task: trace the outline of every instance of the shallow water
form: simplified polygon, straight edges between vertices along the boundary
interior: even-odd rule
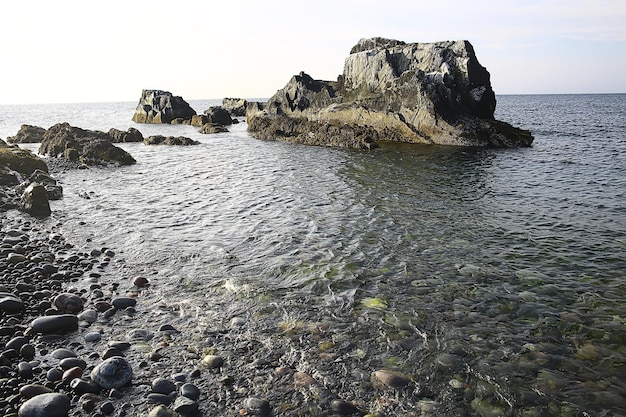
[[[497,117],[534,132],[533,148],[498,150],[388,144],[369,152],[309,147],[287,143],[258,141],[247,136],[245,123],[233,126],[230,133],[205,136],[188,126],[149,126],[130,123],[134,103],[25,108],[2,107],[0,137],[14,134],[21,122],[47,127],[59,120],[90,129],[138,127],[144,134],[181,134],[203,142],[191,147],[151,147],[140,144],[120,145],[137,159],[137,165],[115,169],[98,168],[62,174],[65,199],[53,203],[54,221],[60,219],[65,233],[86,245],[92,242],[116,248],[134,270],[151,276],[162,300],[186,305],[181,325],[202,331],[241,315],[277,345],[298,351],[289,365],[322,375],[331,390],[360,404],[376,404],[379,415],[412,415],[437,400],[439,415],[458,415],[461,409],[479,415],[600,415],[604,412],[626,413],[626,304],[625,261],[626,245],[626,95],[576,95],[568,96],[499,96]],[[372,401],[370,391],[361,392],[371,371],[382,368],[399,370],[416,380],[414,392]],[[310,330],[313,325],[327,330],[321,340]],[[322,353],[332,353],[335,365],[324,364]],[[201,112],[211,101],[190,103]]]

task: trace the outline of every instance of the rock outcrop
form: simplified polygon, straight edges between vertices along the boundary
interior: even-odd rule
[[[71,126],[67,123],[59,123],[47,130],[45,134],[39,150],[39,154],[54,157],[61,157],[73,161],[77,160],[86,165],[117,165],[117,166],[134,164],[136,161],[132,156],[122,149],[112,144],[110,134],[103,132],[83,129]]]
[[[242,117],[246,116],[246,112],[247,102],[245,99],[237,98],[224,98],[222,101],[222,107],[229,112],[232,116],[237,117]]]
[[[43,139],[46,129],[41,127],[25,124],[23,124],[18,132],[15,136],[10,137],[6,138],[8,143],[40,143]]]
[[[204,113],[208,118],[207,123],[212,123],[227,126],[233,124],[233,119],[232,121],[231,115],[228,110],[220,106],[213,106],[204,111]]]
[[[432,43],[411,43],[381,38],[361,39],[345,62],[344,71],[337,81],[316,80],[304,73],[295,76],[267,102],[265,108],[247,105],[248,129],[258,138],[284,140],[317,145],[371,148],[379,141],[390,141],[450,145],[506,147],[531,146],[533,138],[530,133],[494,119],[496,100],[490,82],[490,74],[478,61],[469,41],[451,41]]]
[[[173,96],[169,91],[155,90],[143,90],[142,94],[134,114],[132,120],[138,123],[161,123],[170,124],[174,119],[190,120],[192,116],[196,114],[195,110],[180,96]]]

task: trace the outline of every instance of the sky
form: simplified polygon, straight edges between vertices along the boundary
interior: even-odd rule
[[[233,2],[206,0],[149,1],[125,0],[92,1],[54,0],[0,1],[0,104],[65,103],[125,101],[139,101],[142,89],[167,90],[186,99],[219,99],[225,97],[268,98],[285,85],[294,74],[304,71],[316,79],[333,80],[343,72],[344,60],[359,39],[378,36],[410,42],[427,42],[464,39],[472,42],[479,61],[491,74],[492,88],[499,94],[626,93],[626,0],[472,0],[421,1],[320,0],[314,1],[284,0],[240,0]]]

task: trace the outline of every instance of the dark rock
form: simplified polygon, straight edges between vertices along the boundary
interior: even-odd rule
[[[292,77],[288,84],[270,99],[264,109],[247,106],[248,129],[258,138],[290,141],[315,145],[370,148],[377,140],[450,145],[506,147],[531,146],[533,139],[530,133],[494,119],[496,100],[490,82],[490,73],[479,64],[471,44],[466,41],[454,41],[406,44],[400,41],[378,38],[362,39],[345,62],[343,75],[335,82],[315,80],[305,73]]]
[[[271,408],[269,402],[265,400],[254,397],[249,397],[244,400],[244,407],[248,414],[259,415],[257,416],[264,417],[271,415]]]
[[[0,168],[16,172],[27,177],[33,174],[37,170],[41,170],[48,173],[48,168],[44,160],[38,157],[31,152],[27,150],[15,147],[9,147],[7,148],[0,148]]]
[[[130,365],[128,361],[121,357],[113,357],[108,359],[107,359],[94,368],[91,373],[91,379],[103,389],[120,388],[129,384],[131,381],[133,373]]]
[[[143,90],[137,107],[133,116],[132,120],[138,123],[170,123],[175,119],[189,120],[196,113],[182,97],[178,96],[173,96],[170,92],[159,90]]]
[[[104,415],[108,415],[112,414],[115,410],[115,407],[111,401],[104,401],[100,406],[100,410]]]
[[[52,303],[56,309],[62,312],[75,314],[80,312],[83,308],[83,302],[80,297],[74,294],[70,293],[62,293],[57,295],[54,299]]]
[[[130,297],[117,297],[112,299],[111,303],[116,309],[121,310],[125,309],[129,307],[133,307],[135,306],[137,302],[136,298]]]
[[[22,386],[19,390],[21,396],[27,399],[34,397],[34,396],[46,393],[53,393],[52,389],[42,385],[38,384],[30,384]]]
[[[100,389],[99,385],[93,382],[84,380],[78,377],[71,380],[69,385],[71,390],[75,393],[81,395],[87,393],[98,393]]]
[[[64,370],[69,370],[69,369],[77,367],[83,370],[86,369],[87,365],[86,361],[81,358],[75,357],[69,357],[62,359],[59,363],[60,368]]]
[[[8,143],[38,143],[42,141],[46,129],[41,127],[25,124],[23,124],[20,129],[15,136],[10,137],[6,138]]]
[[[10,314],[15,313],[21,312],[25,310],[26,306],[22,300],[16,297],[10,296],[0,297],[0,311],[5,312]]]
[[[70,400],[68,396],[64,394],[54,393],[45,393],[33,397],[27,401],[19,408],[19,417],[67,417],[70,407]]]
[[[50,215],[51,211],[46,188],[42,185],[38,183],[32,183],[27,186],[22,195],[20,203],[20,206],[22,210],[36,217],[46,217]]]
[[[199,404],[195,401],[183,396],[176,398],[173,407],[174,411],[181,415],[186,416],[193,416],[197,414],[199,410]]]
[[[212,123],[222,125],[232,125],[232,119],[229,111],[220,106],[213,106],[203,112],[209,118],[205,123]]]
[[[176,385],[171,381],[164,378],[157,378],[151,382],[152,392],[162,394],[168,395],[176,390]]]
[[[113,143],[138,142],[143,142],[144,138],[140,131],[132,127],[125,132],[114,128],[112,128],[108,131],[108,135],[110,136]]]
[[[56,157],[62,156],[69,160],[75,160],[75,156],[68,154],[76,152],[81,162],[88,165],[128,165],[136,163],[135,159],[123,149],[117,147],[111,143],[111,137],[106,133],[99,131],[87,130],[71,126],[67,123],[61,123],[53,126],[47,130],[39,150],[40,154]]]
[[[189,138],[180,136],[180,137],[167,136],[167,137],[160,135],[154,135],[144,139],[143,143],[147,145],[184,145],[182,146],[195,145],[200,144],[200,142],[193,140]]]
[[[406,376],[401,373],[387,370],[379,370],[372,372],[370,379],[374,387],[380,390],[395,389],[403,389],[411,383],[411,380]]]
[[[75,358],[78,356],[77,355],[73,350],[65,348],[58,348],[53,351],[50,355],[52,357],[56,359],[62,360],[68,358]]]
[[[147,399],[149,403],[156,404],[160,404],[167,405],[171,404],[174,400],[175,399],[171,396],[165,394],[157,393],[151,393],[147,395]]]
[[[180,388],[180,395],[191,399],[192,400],[197,401],[199,398],[201,393],[198,387],[193,384],[189,383],[184,383]]]
[[[360,413],[360,410],[353,404],[349,402],[341,400],[336,399],[332,400],[330,405],[332,411],[340,415],[351,415],[356,413]]]
[[[202,114],[200,115],[194,115],[191,120],[190,124],[196,127],[200,127],[207,123],[209,123],[209,116],[205,115],[206,114]]]
[[[67,314],[60,315],[39,317],[33,320],[30,325],[34,333],[39,333],[46,334],[63,333],[77,329],[78,325],[78,319],[75,315]]]

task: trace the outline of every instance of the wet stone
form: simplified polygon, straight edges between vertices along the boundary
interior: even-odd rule
[[[135,306],[137,302],[136,298],[128,297],[117,297],[112,299],[111,303],[116,309],[121,310],[125,309],[129,307],[133,307]]]
[[[183,396],[176,398],[173,407],[174,411],[184,416],[191,415],[196,415],[199,410],[199,404],[195,401]]]
[[[28,343],[28,339],[22,336],[17,336],[19,337],[15,337],[7,342],[5,346],[5,349],[13,349],[17,351],[19,351],[24,344]]]
[[[62,360],[63,359],[69,358],[73,358],[77,357],[77,354],[73,351],[69,349],[65,348],[60,348],[55,350],[49,355],[56,359]]]
[[[151,393],[147,395],[147,399],[149,403],[156,404],[160,404],[167,405],[171,404],[174,400],[171,396],[165,394],[155,393]]]
[[[62,359],[59,364],[59,365],[63,370],[67,370],[71,368],[77,367],[84,370],[86,368],[87,364],[83,359],[76,357],[68,357],[63,359]]]
[[[28,400],[19,408],[19,417],[66,417],[70,409],[70,400],[68,396],[64,394],[54,393],[43,393],[45,394],[38,395]]]
[[[380,390],[395,389],[401,389],[405,387],[411,383],[411,380],[406,376],[398,372],[391,371],[385,370],[380,370],[372,372],[371,377],[371,381],[374,387]]]
[[[0,298],[0,311],[3,311],[7,313],[15,313],[19,312],[24,311],[26,307],[23,301],[18,298],[11,296],[5,296]]]
[[[164,378],[156,378],[152,383],[152,392],[157,393],[163,394],[167,395],[177,390],[176,389],[175,383]]]
[[[55,382],[59,381],[62,379],[63,373],[60,369],[56,368],[52,368],[46,373],[46,377],[48,381]]]
[[[198,387],[197,388],[194,384],[188,383],[186,383],[181,386],[180,391],[180,395],[190,399],[196,401],[199,399],[201,393]]]
[[[31,323],[32,330],[36,333],[48,334],[59,333],[64,333],[76,329],[78,326],[78,319],[75,315],[67,314],[61,314],[63,315],[41,317],[34,319]]]
[[[29,399],[37,395],[54,392],[49,388],[43,385],[37,384],[29,384],[21,387],[19,390],[20,395],[25,398]]]
[[[271,408],[269,402],[265,400],[254,397],[249,397],[244,400],[244,407],[247,413],[257,415],[261,417],[269,416],[271,412]]]
[[[108,359],[107,359],[94,368],[91,373],[91,379],[101,387],[105,389],[120,388],[129,384],[132,378],[132,369],[128,361],[121,357],[113,357]]]
[[[35,354],[35,348],[34,346],[29,344],[24,344],[20,349],[20,356],[25,359],[30,359],[34,358]]]
[[[17,367],[19,376],[24,379],[29,379],[33,378],[33,370],[31,365],[27,362],[20,362]]]
[[[359,409],[353,404],[349,402],[341,400],[335,399],[337,400],[332,400],[330,405],[332,411],[340,415],[350,415],[359,412]]]
[[[79,378],[73,378],[70,383],[70,389],[75,393],[80,395],[88,393],[94,393],[94,394],[99,392],[100,388],[96,383]]]

